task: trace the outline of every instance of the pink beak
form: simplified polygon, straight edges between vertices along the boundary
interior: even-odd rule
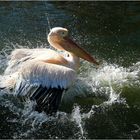
[[[70,52],[81,58],[90,62],[91,63],[95,63],[93,64],[99,65],[99,63],[94,59],[96,58],[94,58],[88,53],[83,49],[80,47],[73,41],[67,37],[65,37],[64,40],[65,45],[64,43],[63,45],[65,50]]]

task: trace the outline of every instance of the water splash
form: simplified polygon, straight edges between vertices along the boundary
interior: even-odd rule
[[[116,93],[113,89],[110,81],[109,82],[110,93],[109,98],[107,102],[108,103],[112,104],[114,101],[119,100],[119,96],[121,92],[120,93]]]
[[[84,131],[82,123],[82,117],[80,111],[80,107],[79,106],[75,106],[73,110],[71,116],[73,117],[71,118],[73,122],[74,120],[78,126],[80,130],[81,137],[83,140],[84,136]]]
[[[122,91],[125,86],[136,86],[140,85],[139,76],[139,71],[138,69],[132,70],[132,68],[127,68],[119,67],[118,65],[114,65],[104,64],[104,65],[95,71],[91,71],[89,77],[93,78],[92,79],[92,83],[91,81],[90,86],[92,87],[92,91],[96,94],[96,93],[105,94],[109,94],[108,99],[113,101],[118,98]],[[136,62],[133,67],[134,67],[138,64]]]
[[[50,14],[46,13],[47,23],[48,23],[49,31],[51,31],[51,26],[50,22],[49,15]]]
[[[49,29],[51,32],[51,26],[49,16],[50,15],[46,12],[45,15],[46,17]],[[45,1],[45,5],[46,9],[47,12],[47,3]]]
[[[137,81],[138,77],[138,70],[131,71],[130,68],[125,68],[117,66],[119,65],[114,65],[106,64],[104,65],[102,65],[104,66],[100,68],[96,71],[92,73],[91,71],[91,75],[93,75],[94,76],[92,80],[93,82],[94,83],[103,85],[101,86],[106,86],[111,83],[114,85],[124,86],[122,85],[126,84],[130,84],[132,82],[133,84],[133,80]],[[135,68],[135,65],[134,66]]]

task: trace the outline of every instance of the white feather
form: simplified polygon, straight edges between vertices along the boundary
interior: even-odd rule
[[[34,61],[30,61],[30,63],[26,64],[27,65],[21,68],[20,74],[22,78],[20,79],[23,79],[31,84],[42,85],[44,87],[56,87],[56,89],[59,85],[62,88],[68,88],[75,80],[75,71],[71,69],[64,66],[57,65],[55,64],[51,64],[39,61],[38,62]]]

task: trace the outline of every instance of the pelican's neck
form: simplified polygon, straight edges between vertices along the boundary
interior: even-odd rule
[[[69,67],[75,70],[79,70],[78,69],[80,65],[79,61],[79,57],[78,57],[74,54],[66,51],[62,46],[62,45],[68,45],[66,44],[65,43],[64,41],[64,44],[63,43],[63,42],[60,43],[59,41],[59,43],[54,41],[54,40],[57,40],[57,37],[56,39],[53,37],[52,39],[49,35],[48,37],[48,41],[52,47],[56,49],[57,50],[61,50],[65,52],[65,57],[64,55],[65,58],[68,62],[68,67]]]
[[[73,68],[74,70],[78,70],[78,69],[80,65],[80,58],[78,57],[74,54],[66,51],[66,57],[65,57],[69,63],[69,67]]]

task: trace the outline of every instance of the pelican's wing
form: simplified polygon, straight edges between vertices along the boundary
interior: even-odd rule
[[[50,49],[42,48],[35,48],[33,49],[16,49],[13,51],[12,52],[10,56],[10,61],[21,61],[23,58],[28,57],[32,57],[30,56],[35,57],[36,57],[40,55],[45,53],[45,55],[46,53],[48,57],[51,53],[51,56],[54,55],[58,54],[54,51]]]
[[[52,61],[48,59],[52,58],[59,57],[61,56],[56,52],[50,49],[41,48],[38,48],[34,49],[16,49],[13,51],[12,52],[10,56],[10,59],[8,63],[8,67],[6,68],[5,73],[7,75],[12,74],[16,71],[17,71],[24,65],[26,65],[24,64],[28,62],[27,61],[33,60],[33,59],[45,61],[48,60],[48,62],[52,63],[50,62]]]
[[[16,81],[18,77],[18,72],[16,72],[10,75],[2,75],[4,76],[0,75],[0,90],[5,89],[9,89],[9,90],[14,88],[14,87],[16,83]]]
[[[18,96],[21,96],[28,97],[32,100],[35,100],[37,104],[36,109],[36,110],[40,111],[44,111],[48,113],[56,112],[58,108],[62,96],[62,92],[66,89],[74,82],[75,78],[75,71],[69,68],[62,66],[54,64],[51,64],[40,61],[31,61],[26,64],[27,65],[22,66],[16,86],[15,94]],[[35,87],[35,90],[34,88],[31,92],[31,89]]]
[[[8,66],[5,71],[5,74],[8,75],[13,73],[19,69],[22,63],[26,62],[27,60],[31,59],[32,53],[33,53],[32,49],[14,49],[16,50],[12,51],[9,57],[10,59],[8,63]]]

